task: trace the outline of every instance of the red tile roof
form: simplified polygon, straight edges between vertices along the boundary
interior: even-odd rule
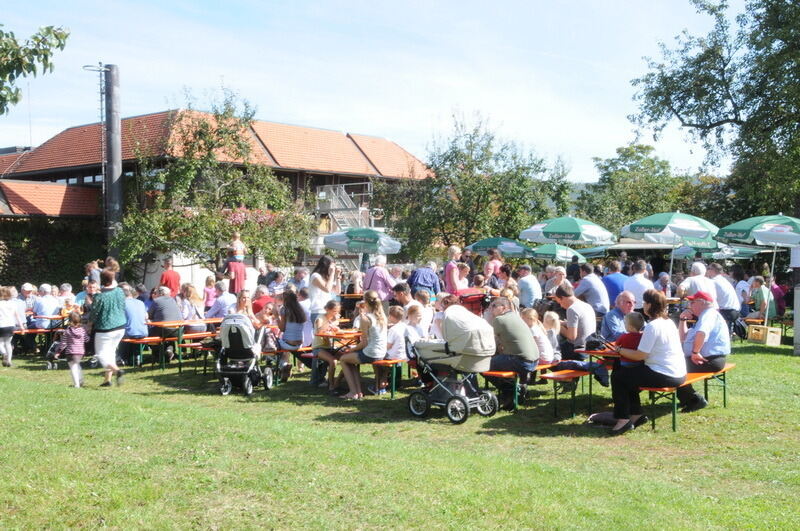
[[[61,168],[101,165],[101,139],[102,129],[99,123],[70,128],[53,137],[32,151],[14,169],[13,173],[26,173]],[[167,111],[158,113],[123,119],[121,124],[122,142],[122,160],[135,160],[140,153],[146,155],[158,155],[163,153],[169,131],[171,118],[175,111]]]
[[[55,217],[60,216],[96,216],[100,214],[100,189],[96,188],[64,185],[63,184],[32,181],[25,181],[2,179],[0,183],[0,190],[5,197],[5,203],[10,207],[12,214],[25,216],[40,215]]]
[[[419,178],[430,174],[422,162],[393,142],[380,138],[363,135],[349,135],[342,132],[253,120],[251,134],[252,162],[266,165],[277,169],[313,171],[330,173],[407,178]],[[70,128],[53,137],[15,162],[18,155],[0,155],[0,174],[11,177],[75,167],[96,166],[101,165],[101,125],[97,123]],[[190,123],[194,116],[209,117],[207,113],[173,110],[122,119],[122,160],[135,160],[140,155],[158,156],[166,153],[169,146],[173,143],[173,156],[180,156],[174,150],[174,137],[180,134],[181,123]],[[221,153],[220,160],[236,162]]]
[[[378,170],[382,176],[389,177],[421,179],[432,175],[429,169],[418,159],[395,143],[385,139],[366,135],[348,134],[364,154]]]
[[[12,171],[17,164],[29,153],[28,151],[20,153],[12,153],[8,154],[0,155],[0,176]]]
[[[292,169],[315,170],[324,172],[374,175],[378,172],[342,132],[260,121],[256,121],[252,124],[254,130],[281,168]]]

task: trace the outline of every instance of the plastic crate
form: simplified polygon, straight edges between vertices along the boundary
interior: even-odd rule
[[[762,325],[748,325],[748,339],[750,342],[762,344],[770,346],[779,346],[781,343],[781,329],[776,327],[770,327]]]

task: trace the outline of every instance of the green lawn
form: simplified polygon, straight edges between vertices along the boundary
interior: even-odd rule
[[[586,401],[581,400],[577,418],[553,420],[550,395],[536,396],[517,413],[501,413],[489,419],[473,416],[463,425],[453,426],[438,410],[428,420],[413,420],[407,411],[404,392],[394,401],[377,398],[352,403],[324,396],[308,385],[306,375],[268,393],[260,389],[250,400],[240,395],[218,396],[213,377],[149,368],[131,371],[123,388],[99,389],[100,371],[88,370],[85,389],[70,389],[68,371],[42,371],[42,364],[20,358],[12,369],[0,370],[0,426],[0,528],[84,527],[149,528],[288,528],[413,528],[506,527],[521,528],[800,528],[800,359],[791,356],[790,347],[770,348],[738,345],[733,361],[739,365],[730,375],[729,408],[723,409],[721,390],[711,390],[710,408],[680,417],[678,433],[671,432],[667,410],[661,408],[657,432],[645,427],[619,438],[607,438],[600,429],[584,426]],[[603,389],[595,405],[609,410],[609,391]]]

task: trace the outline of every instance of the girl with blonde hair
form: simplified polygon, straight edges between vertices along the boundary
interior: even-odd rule
[[[359,325],[361,336],[358,344],[344,349],[340,360],[343,372],[350,391],[342,397],[349,399],[361,399],[364,395],[362,391],[359,371],[357,365],[362,364],[369,364],[385,358],[387,353],[387,321],[380,298],[375,290],[369,290],[364,295],[365,312],[361,317]]]

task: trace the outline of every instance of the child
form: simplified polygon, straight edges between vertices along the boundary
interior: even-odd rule
[[[216,300],[215,277],[210,275],[205,279],[205,285],[203,290],[204,304],[205,312],[207,312],[213,305]]]
[[[554,354],[553,346],[542,324],[539,320],[537,311],[532,308],[526,308],[521,313],[522,318],[530,328],[539,352],[539,364],[549,364],[553,362]]]
[[[327,387],[330,394],[335,394],[335,374],[337,359],[334,354],[334,347],[333,340],[329,338],[317,337],[319,333],[339,331],[338,323],[340,307],[338,302],[332,300],[327,302],[324,308],[325,313],[316,319],[314,323],[314,336],[312,347],[314,356],[328,364],[327,379],[320,383],[320,387]]]
[[[420,306],[416,305],[410,305],[407,311],[406,320],[406,338],[408,338],[409,343],[413,345],[416,342],[426,337],[427,335],[420,324],[422,319],[422,310]]]
[[[362,300],[356,303],[355,308],[356,315],[355,316],[352,323],[352,328],[357,329],[360,327],[361,318],[366,311],[366,303]]]
[[[405,347],[405,339],[407,327],[404,321],[405,315],[405,310],[400,306],[390,306],[388,313],[388,326],[386,350],[386,359],[407,359]],[[375,378],[375,387],[369,387],[368,390],[371,394],[381,395],[386,394],[388,385],[387,378],[388,371],[384,367],[374,366]],[[391,370],[395,370],[393,366]]]
[[[420,338],[426,338],[429,334],[435,312],[430,303],[430,294],[425,290],[421,290],[416,293],[414,297],[422,306],[421,311],[419,325],[421,331]]]
[[[69,313],[69,325],[67,329],[63,331],[61,341],[61,346],[56,356],[57,359],[62,352],[66,356],[71,374],[74,387],[78,388],[82,387],[83,383],[82,372],[80,362],[85,353],[85,345],[89,340],[89,335],[81,324],[81,314],[76,311]]]
[[[229,249],[232,253],[233,257],[236,261],[241,262],[244,260],[246,249],[245,245],[240,238],[240,232],[233,232],[231,241],[229,245]]]
[[[444,339],[441,327],[444,317],[444,309],[441,305],[441,301],[449,294],[445,292],[439,292],[436,297],[436,302],[434,306],[435,312],[433,320],[430,329],[430,333],[434,338],[442,340]]]
[[[548,311],[543,314],[542,324],[547,336],[553,349],[553,363],[558,363],[561,359],[561,354],[559,341],[560,319],[557,313],[552,311]]]
[[[616,343],[618,347],[637,350],[642,336],[642,330],[645,324],[644,317],[639,312],[632,312],[624,315],[624,322],[627,333],[623,334],[617,339]],[[645,364],[641,361],[631,360],[621,356],[620,359],[620,365],[623,367],[632,367]]]

